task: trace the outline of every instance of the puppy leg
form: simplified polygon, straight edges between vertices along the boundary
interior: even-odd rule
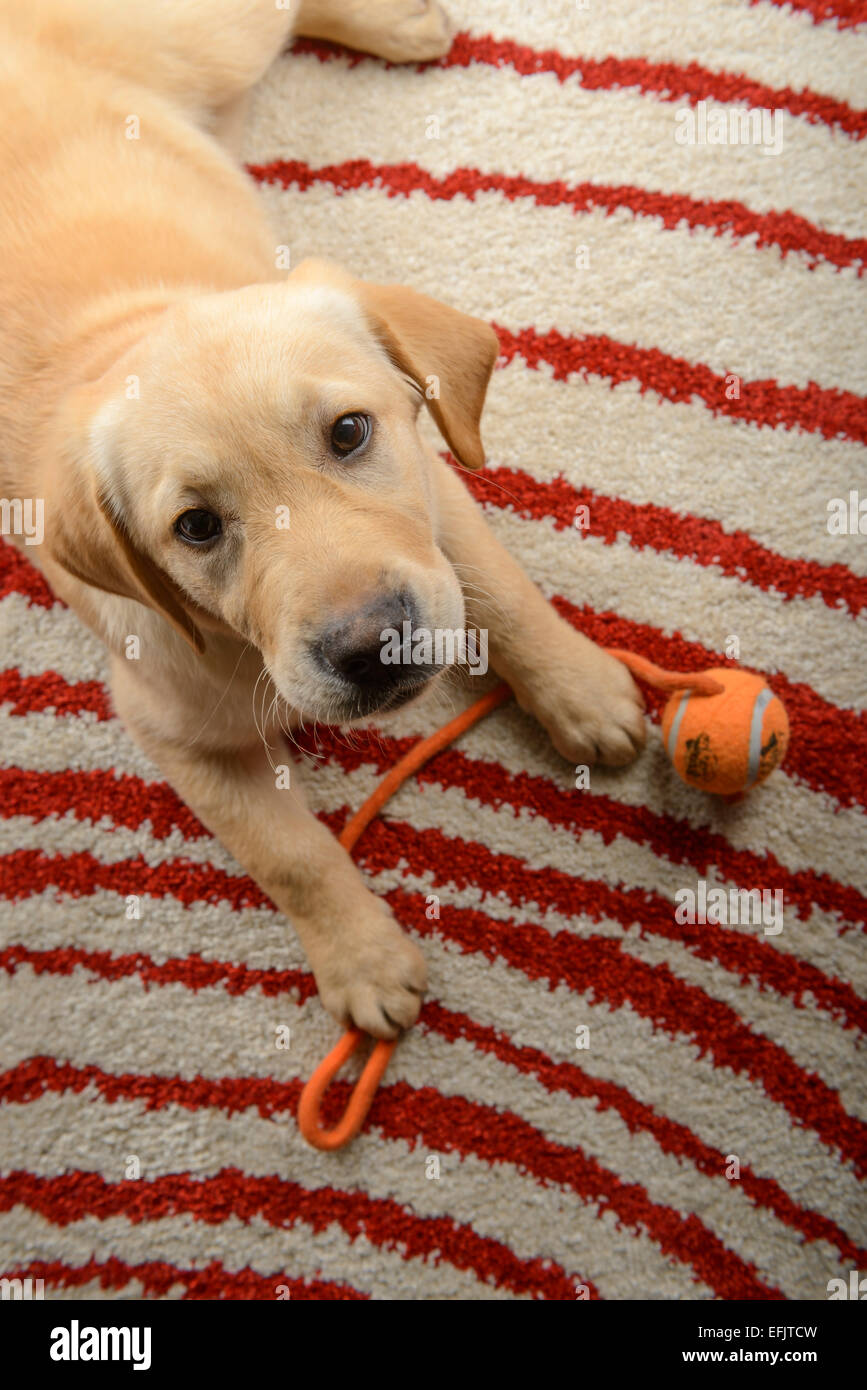
[[[439,544],[462,576],[461,564],[467,566],[470,582],[466,597],[468,622],[488,630],[490,662],[511,686],[521,706],[539,720],[562,755],[576,765],[598,762],[619,766],[633,760],[645,742],[642,696],[625,667],[562,619],[490,531],[481,512],[453,468],[431,451],[439,505]],[[482,598],[474,613],[473,583],[495,599],[495,610]]]
[[[126,669],[130,664],[117,659],[113,662],[112,687],[115,704],[128,729],[200,820],[229,850],[295,927],[314,974],[323,1004],[341,1023],[351,1023],[379,1037],[394,1037],[417,1018],[426,984],[424,956],[403,932],[387,904],[370,892],[347,852],[307,808],[293,771],[291,788],[280,789],[261,742],[239,749],[203,747],[177,736],[165,736],[167,713],[178,700],[177,691],[146,686]],[[201,706],[188,728],[201,723]]]
[[[427,61],[448,53],[454,34],[454,27],[437,0],[302,0],[295,29],[300,34],[334,41],[397,62]]]

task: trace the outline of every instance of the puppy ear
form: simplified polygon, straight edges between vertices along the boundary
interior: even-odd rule
[[[77,579],[104,591],[133,599],[157,611],[198,652],[204,651],[204,638],[181,601],[179,592],[169,578],[136,544],[89,467],[77,467],[65,450],[60,450],[46,496],[51,499],[46,508],[46,547],[51,560]]]
[[[497,336],[487,323],[401,285],[376,285],[358,281],[356,292],[379,340],[398,369],[418,384],[437,427],[458,461],[471,470],[483,467],[485,456],[479,426],[488,384],[499,350]]]
[[[425,295],[397,284],[378,285],[355,279],[338,266],[314,257],[302,261],[289,278],[292,282],[324,283],[355,298],[363,310],[371,329],[397,368],[417,384],[439,429],[456,458],[466,467],[478,470],[486,461],[479,426],[488,383],[499,352],[498,339],[489,325]]]

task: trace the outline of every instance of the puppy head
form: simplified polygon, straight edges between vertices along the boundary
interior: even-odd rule
[[[177,303],[104,378],[78,395],[67,451],[77,455],[73,479],[58,474],[53,485],[67,501],[48,521],[47,537],[53,560],[91,585],[145,602],[200,651],[208,629],[233,632],[258,647],[282,699],[304,717],[339,723],[407,702],[439,668],[413,662],[408,632],[461,630],[465,618],[460,583],[437,543],[437,514],[429,458],[416,427],[425,404],[454,454],[468,468],[484,463],[478,423],[497,350],[496,337],[487,325],[403,287],[368,285],[323,262],[304,262],[287,281]]]

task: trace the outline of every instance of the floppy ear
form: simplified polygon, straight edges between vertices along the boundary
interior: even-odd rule
[[[499,350],[497,337],[489,325],[418,292],[399,285],[375,285],[359,281],[356,292],[378,338],[397,367],[416,382],[440,431],[458,461],[471,470],[483,467],[486,457],[480,434],[480,420],[488,384]]]
[[[136,600],[160,613],[198,653],[205,649],[202,634],[180,600],[179,592],[169,578],[135,543],[98,483],[89,466],[78,467],[70,457],[68,440],[65,447],[57,452],[52,481],[46,489],[46,548],[51,559],[74,577],[98,589]]]
[[[479,426],[488,383],[499,352],[497,336],[488,324],[425,295],[398,284],[378,285],[355,279],[336,266],[312,258],[301,263],[292,277],[324,280],[350,292],[363,309],[373,332],[397,368],[417,384],[441,433],[458,461],[472,470],[484,466],[485,456]]]

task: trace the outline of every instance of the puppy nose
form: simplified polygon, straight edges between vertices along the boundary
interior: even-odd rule
[[[390,629],[396,631],[402,640],[404,622],[413,623],[413,606],[411,600],[402,593],[379,598],[352,612],[323,632],[318,643],[321,656],[330,668],[358,688],[370,690],[389,687],[405,682],[409,676],[422,674],[415,668],[408,668],[402,663],[383,662],[383,633]]]

